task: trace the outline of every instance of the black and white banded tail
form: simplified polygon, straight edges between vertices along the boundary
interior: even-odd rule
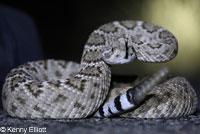
[[[148,94],[153,88],[156,85],[161,82],[164,77],[166,77],[169,71],[169,69],[168,68],[164,68],[160,70],[144,80],[137,85],[132,88],[129,89],[124,93],[116,97],[110,101],[101,106],[98,110],[94,115],[94,117],[108,117],[116,115],[122,113],[126,111],[134,108],[144,100]]]

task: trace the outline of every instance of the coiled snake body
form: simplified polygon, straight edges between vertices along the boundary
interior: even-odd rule
[[[146,62],[164,62],[170,60],[176,56],[178,48],[176,38],[170,32],[163,28],[150,23],[146,23],[141,21],[114,21],[100,27],[91,34],[85,45],[80,65],[73,62],[67,62],[60,60],[44,60],[27,63],[11,70],[7,76],[3,88],[2,96],[4,110],[10,115],[14,117],[27,118],[84,118],[93,114],[97,117],[107,117],[124,112],[128,110],[129,112],[121,115],[123,116],[147,118],[174,117],[184,116],[192,113],[196,110],[197,99],[194,90],[186,79],[181,77],[173,78],[159,85],[158,84],[161,80],[168,72],[167,68],[162,69],[133,87],[127,87],[119,88],[110,92],[111,96],[104,105],[102,105],[108,95],[110,86],[111,76],[110,65],[115,64],[121,64],[128,63],[136,59]],[[129,110],[134,109],[133,112]],[[117,94],[119,92],[122,94]]]

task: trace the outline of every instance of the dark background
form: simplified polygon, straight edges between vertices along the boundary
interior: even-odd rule
[[[10,7],[16,8],[26,13],[31,16],[37,27],[41,41],[44,54],[45,58],[52,58],[59,59],[74,60],[79,62],[82,54],[82,50],[85,43],[89,35],[94,29],[103,24],[115,20],[130,19],[130,17],[127,17],[126,12],[124,7],[128,7],[130,3],[126,3],[122,1],[110,0],[93,1],[95,0],[81,1],[77,1],[69,2],[71,1],[60,2],[54,1],[44,2],[33,0],[24,1],[18,0],[19,1],[13,0],[5,0],[0,3],[6,5]],[[139,5],[137,1],[130,1],[132,3],[137,5],[135,10],[137,13],[138,5]],[[139,19],[139,14],[135,14],[135,19]]]
[[[179,44],[179,49],[177,57],[173,60],[167,63],[159,64],[140,63],[136,62],[126,65],[116,66],[112,68],[112,73],[131,75],[137,73],[152,73],[152,71],[162,66],[168,65],[171,69],[171,73],[174,75],[184,76],[190,79],[199,79],[200,71],[199,72],[200,64],[199,56],[200,58],[200,37],[199,39],[200,31],[200,18],[199,14],[200,10],[200,2],[197,0],[162,0],[164,1],[156,0],[125,0],[91,0],[77,1],[79,0],[60,2],[62,1],[51,1],[45,2],[34,0],[22,1],[24,0],[1,0],[0,4],[20,10],[27,14],[32,18],[36,25],[45,59],[49,58],[71,60],[79,62],[81,58],[84,44],[87,40],[90,33],[101,25],[116,20],[141,20],[157,24],[168,29],[177,37]]]

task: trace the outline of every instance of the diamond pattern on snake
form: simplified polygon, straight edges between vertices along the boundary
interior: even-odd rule
[[[128,20],[126,21],[116,21],[105,24],[92,32],[85,44],[80,64],[70,61],[47,59],[49,60],[32,61],[11,70],[7,76],[3,88],[2,97],[4,110],[11,116],[28,119],[41,118],[85,118],[89,116],[100,117],[120,116],[124,117],[143,118],[165,118],[185,116],[191,114],[196,110],[197,102],[196,93],[188,81],[182,77],[178,77],[166,79],[169,69],[165,68],[159,70],[150,76],[139,82],[133,86],[128,86],[110,89],[111,77],[110,65],[130,63],[135,60],[156,63],[169,61],[176,56],[178,49],[178,42],[172,33],[165,29],[154,24],[141,21],[134,21]]]

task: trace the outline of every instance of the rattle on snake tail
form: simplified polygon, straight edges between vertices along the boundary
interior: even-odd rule
[[[111,76],[110,65],[115,64],[123,64],[131,62],[135,59],[146,62],[163,62],[171,60],[176,56],[178,48],[176,38],[170,32],[163,28],[153,24],[140,21],[115,21],[101,26],[90,35],[88,40],[85,45],[80,65],[74,62],[67,62],[60,60],[45,60],[30,62],[13,69],[7,76],[3,88],[2,97],[4,110],[10,115],[14,117],[27,118],[84,118],[95,113],[99,109],[95,116],[100,117],[106,117],[123,112],[129,109],[137,108],[120,116],[126,116],[146,118],[173,117],[183,116],[191,114],[195,111],[197,102],[196,95],[193,88],[184,78],[178,77],[169,80],[159,85],[155,85],[167,74],[168,70],[164,69],[156,73],[142,82],[138,86],[132,87],[125,87],[120,91],[122,95],[117,94],[114,99],[111,98],[107,98],[108,94],[110,86]],[[110,101],[104,104],[106,105],[101,106],[106,98]],[[115,95],[115,90],[111,89],[110,93]],[[145,102],[141,104],[142,100]]]

